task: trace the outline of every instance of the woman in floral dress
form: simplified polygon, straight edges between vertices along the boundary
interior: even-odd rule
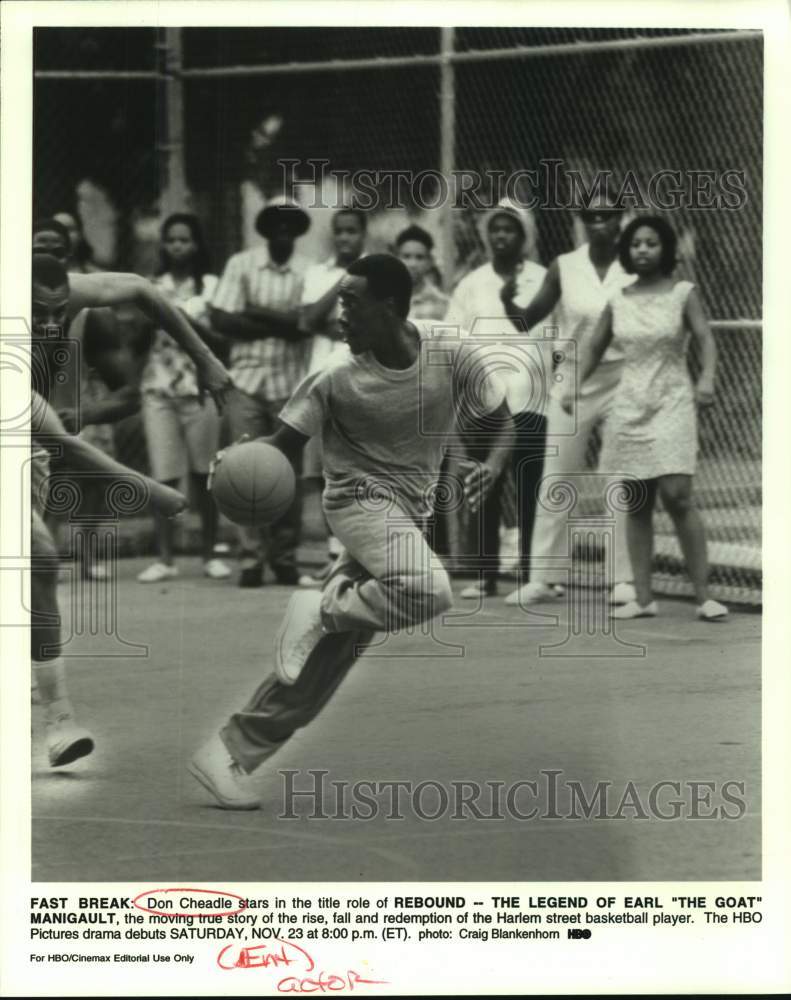
[[[638,275],[634,283],[614,293],[600,319],[579,366],[581,383],[593,372],[611,341],[623,351],[624,364],[612,411],[612,429],[603,466],[624,475],[628,500],[627,542],[634,573],[636,599],[611,612],[616,619],[657,615],[657,606],[650,591],[653,548],[653,514],[657,493],[673,522],[695,592],[698,617],[708,621],[720,620],[727,615],[726,607],[709,598],[707,548],[703,521],[691,498],[697,455],[697,407],[713,403],[716,347],[694,284],[674,279],[677,240],[672,228],[661,217],[638,217],[624,229],[618,247],[623,270]],[[687,347],[690,333],[697,343],[703,368],[694,387],[687,368]],[[573,400],[566,398],[564,408],[570,411]]]
[[[218,511],[206,488],[210,464],[219,447],[220,417],[213,403],[200,398],[195,368],[188,355],[161,329],[156,335],[141,381],[142,412],[152,478],[174,488],[189,473],[201,521],[204,575],[212,579],[225,579],[231,575],[230,568],[214,556]],[[208,272],[208,255],[198,219],[191,214],[173,214],[163,223],[161,233],[161,269],[154,281],[165,296],[198,323],[205,323],[208,310],[218,279]],[[137,576],[140,583],[156,583],[179,575],[173,553],[174,527],[172,521],[156,516],[159,558]]]

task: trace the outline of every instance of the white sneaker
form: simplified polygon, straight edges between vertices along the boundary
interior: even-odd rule
[[[622,581],[615,584],[610,592],[609,601],[610,605],[624,605],[636,601],[636,592],[632,583]]]
[[[197,781],[214,796],[220,806],[227,809],[251,810],[260,808],[260,795],[257,791],[252,776],[247,774],[229,753],[220,736],[215,734],[194,756],[188,765],[188,770]]]
[[[85,579],[96,581],[105,581],[109,579],[109,573],[106,566],[100,563],[94,563],[84,568],[84,575]]]
[[[655,617],[658,613],[657,603],[654,601],[649,602],[646,606],[642,606],[635,600],[615,608],[610,613],[610,618],[615,619],[630,619],[642,617]]]
[[[94,748],[94,741],[92,735],[85,729],[77,725],[70,712],[66,711],[58,714],[48,720],[46,725],[47,735],[47,747],[49,762],[52,767],[62,766],[73,762],[91,753]]]
[[[712,599],[709,599],[701,605],[696,608],[696,617],[705,621],[721,621],[728,617],[728,609],[720,603]]]
[[[483,581],[478,581],[463,588],[459,595],[462,599],[473,600],[479,600],[484,597],[489,597],[496,596],[497,592],[497,580],[489,583]]]
[[[146,569],[137,575],[137,581],[143,583],[157,583],[165,580],[174,578],[178,576],[178,570],[176,566],[169,566],[159,561],[152,564]]]
[[[212,558],[204,563],[204,575],[210,579],[219,580],[226,579],[230,577],[232,573],[231,569],[219,558]]]
[[[282,684],[289,685],[295,684],[310,654],[324,633],[320,613],[321,591],[297,591],[292,596],[275,640],[275,673]]]
[[[565,594],[565,588],[558,584],[548,584],[538,581],[526,583],[505,597],[505,604],[511,606],[522,606],[562,598]]]

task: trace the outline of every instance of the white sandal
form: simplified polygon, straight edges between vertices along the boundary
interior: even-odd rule
[[[696,608],[696,618],[706,621],[721,621],[728,617],[728,609],[720,603],[712,599],[709,599],[701,605]]]

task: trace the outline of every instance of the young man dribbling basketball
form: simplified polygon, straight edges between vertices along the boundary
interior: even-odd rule
[[[466,499],[475,509],[501,471],[513,445],[513,426],[498,378],[487,368],[486,359],[470,340],[451,335],[432,337],[430,324],[407,322],[412,284],[406,267],[394,256],[376,253],[350,265],[340,287],[341,327],[350,351],[303,381],[281,412],[279,428],[266,440],[293,460],[312,435],[321,434],[326,482],[323,503],[329,526],[345,547],[322,590],[294,593],[275,642],[275,669],[246,704],[192,759],[189,770],[225,809],[256,809],[261,804],[252,773],[298,729],[317,716],[375,632],[411,625],[436,617],[452,605],[450,579],[423,537],[431,511],[431,496],[449,435],[457,419],[488,417],[492,448],[484,463],[475,464],[465,480]]]

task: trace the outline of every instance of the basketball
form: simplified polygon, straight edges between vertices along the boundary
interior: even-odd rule
[[[265,524],[274,522],[284,514],[292,502],[295,494],[295,474],[289,461],[280,450],[263,442],[251,441],[234,445],[227,449],[217,468],[212,487],[212,494],[220,512],[236,524],[244,525]]]

